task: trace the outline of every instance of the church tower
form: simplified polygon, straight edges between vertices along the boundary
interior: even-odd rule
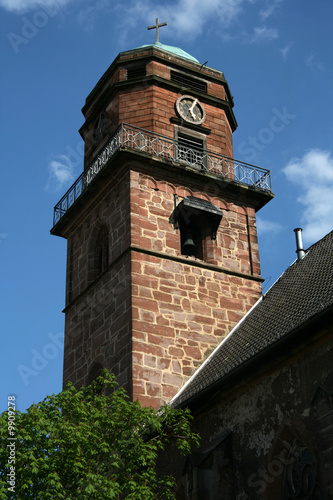
[[[156,43],[120,53],[88,96],[82,110],[85,120],[80,132],[85,144],[84,171],[55,207],[52,234],[67,238],[64,374],[64,385],[70,380],[77,386],[89,384],[103,367],[114,372],[131,397],[156,408],[173,397],[194,371],[261,295],[261,281],[255,217],[256,212],[272,198],[269,172],[233,159],[232,133],[237,127],[230,90],[222,72],[208,67],[181,49],[161,44],[157,39]]]

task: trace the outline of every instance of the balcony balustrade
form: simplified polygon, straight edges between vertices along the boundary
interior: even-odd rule
[[[195,170],[229,180],[234,183],[253,187],[271,194],[271,182],[270,171],[206,150],[192,147],[187,147],[181,143],[164,136],[130,125],[122,123],[114,135],[104,147],[86,170],[82,173],[57,204],[54,209],[54,215],[53,224],[56,225],[78,198],[88,189],[90,184],[107,164],[117,151],[126,149],[145,153],[152,156],[176,162],[185,167],[190,167]]]

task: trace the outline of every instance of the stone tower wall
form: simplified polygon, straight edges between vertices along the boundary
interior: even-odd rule
[[[137,160],[121,164],[120,170],[110,171],[110,178],[89,202],[69,231],[68,256],[65,357],[64,366],[64,384],[70,380],[77,386],[88,383],[96,364],[113,371],[134,398],[157,408],[171,398],[206,357],[259,298],[261,291],[260,273],[254,209],[237,204],[211,184],[186,176],[186,187],[183,175],[165,172],[160,166]],[[180,202],[185,196],[194,196],[214,203],[224,214],[215,241],[209,237],[203,242],[206,247],[204,261],[181,255],[180,231],[171,224],[170,218],[175,206],[175,194]],[[104,225],[108,228],[109,238],[108,266],[99,276],[94,275],[93,256],[98,230]]]
[[[90,201],[82,212],[74,227],[69,230],[67,272],[67,299],[65,324],[64,386],[70,379],[77,387],[86,384],[89,379],[91,370],[97,364],[110,369],[115,373],[119,381],[131,393],[131,268],[129,251],[130,233],[129,172],[125,170],[114,175]],[[103,226],[107,227],[109,236],[108,253],[108,264],[105,270],[97,276],[94,267],[95,246],[99,230]]]
[[[234,203],[190,183],[188,179],[186,187],[180,183],[170,183],[136,171],[131,171],[131,205],[132,249],[132,279],[133,395],[143,403],[157,408],[173,397],[194,371],[260,297],[261,285],[254,210]],[[178,195],[179,201],[186,196],[195,196],[210,201],[223,210],[224,215],[215,240],[207,239],[208,258],[203,261],[181,255],[179,230],[175,230],[168,220],[174,208],[174,194]]]

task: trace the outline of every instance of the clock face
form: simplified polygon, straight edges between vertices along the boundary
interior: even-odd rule
[[[205,113],[204,109],[202,105],[198,100],[198,99],[191,96],[182,96],[177,99],[176,104],[176,108],[179,115],[185,120],[190,123],[193,123],[198,125],[203,123],[205,119]]]

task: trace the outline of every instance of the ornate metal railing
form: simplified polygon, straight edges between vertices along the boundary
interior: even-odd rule
[[[143,152],[156,157],[160,157],[177,162],[183,165],[202,172],[210,173],[237,183],[258,188],[267,192],[271,192],[271,180],[269,171],[231,158],[208,151],[188,146],[185,144],[134,126],[122,123],[112,138],[104,147],[87,169],[82,173],[57,204],[54,209],[54,226],[89,186],[92,181],[101,171],[116,152],[121,149],[129,149]]]

